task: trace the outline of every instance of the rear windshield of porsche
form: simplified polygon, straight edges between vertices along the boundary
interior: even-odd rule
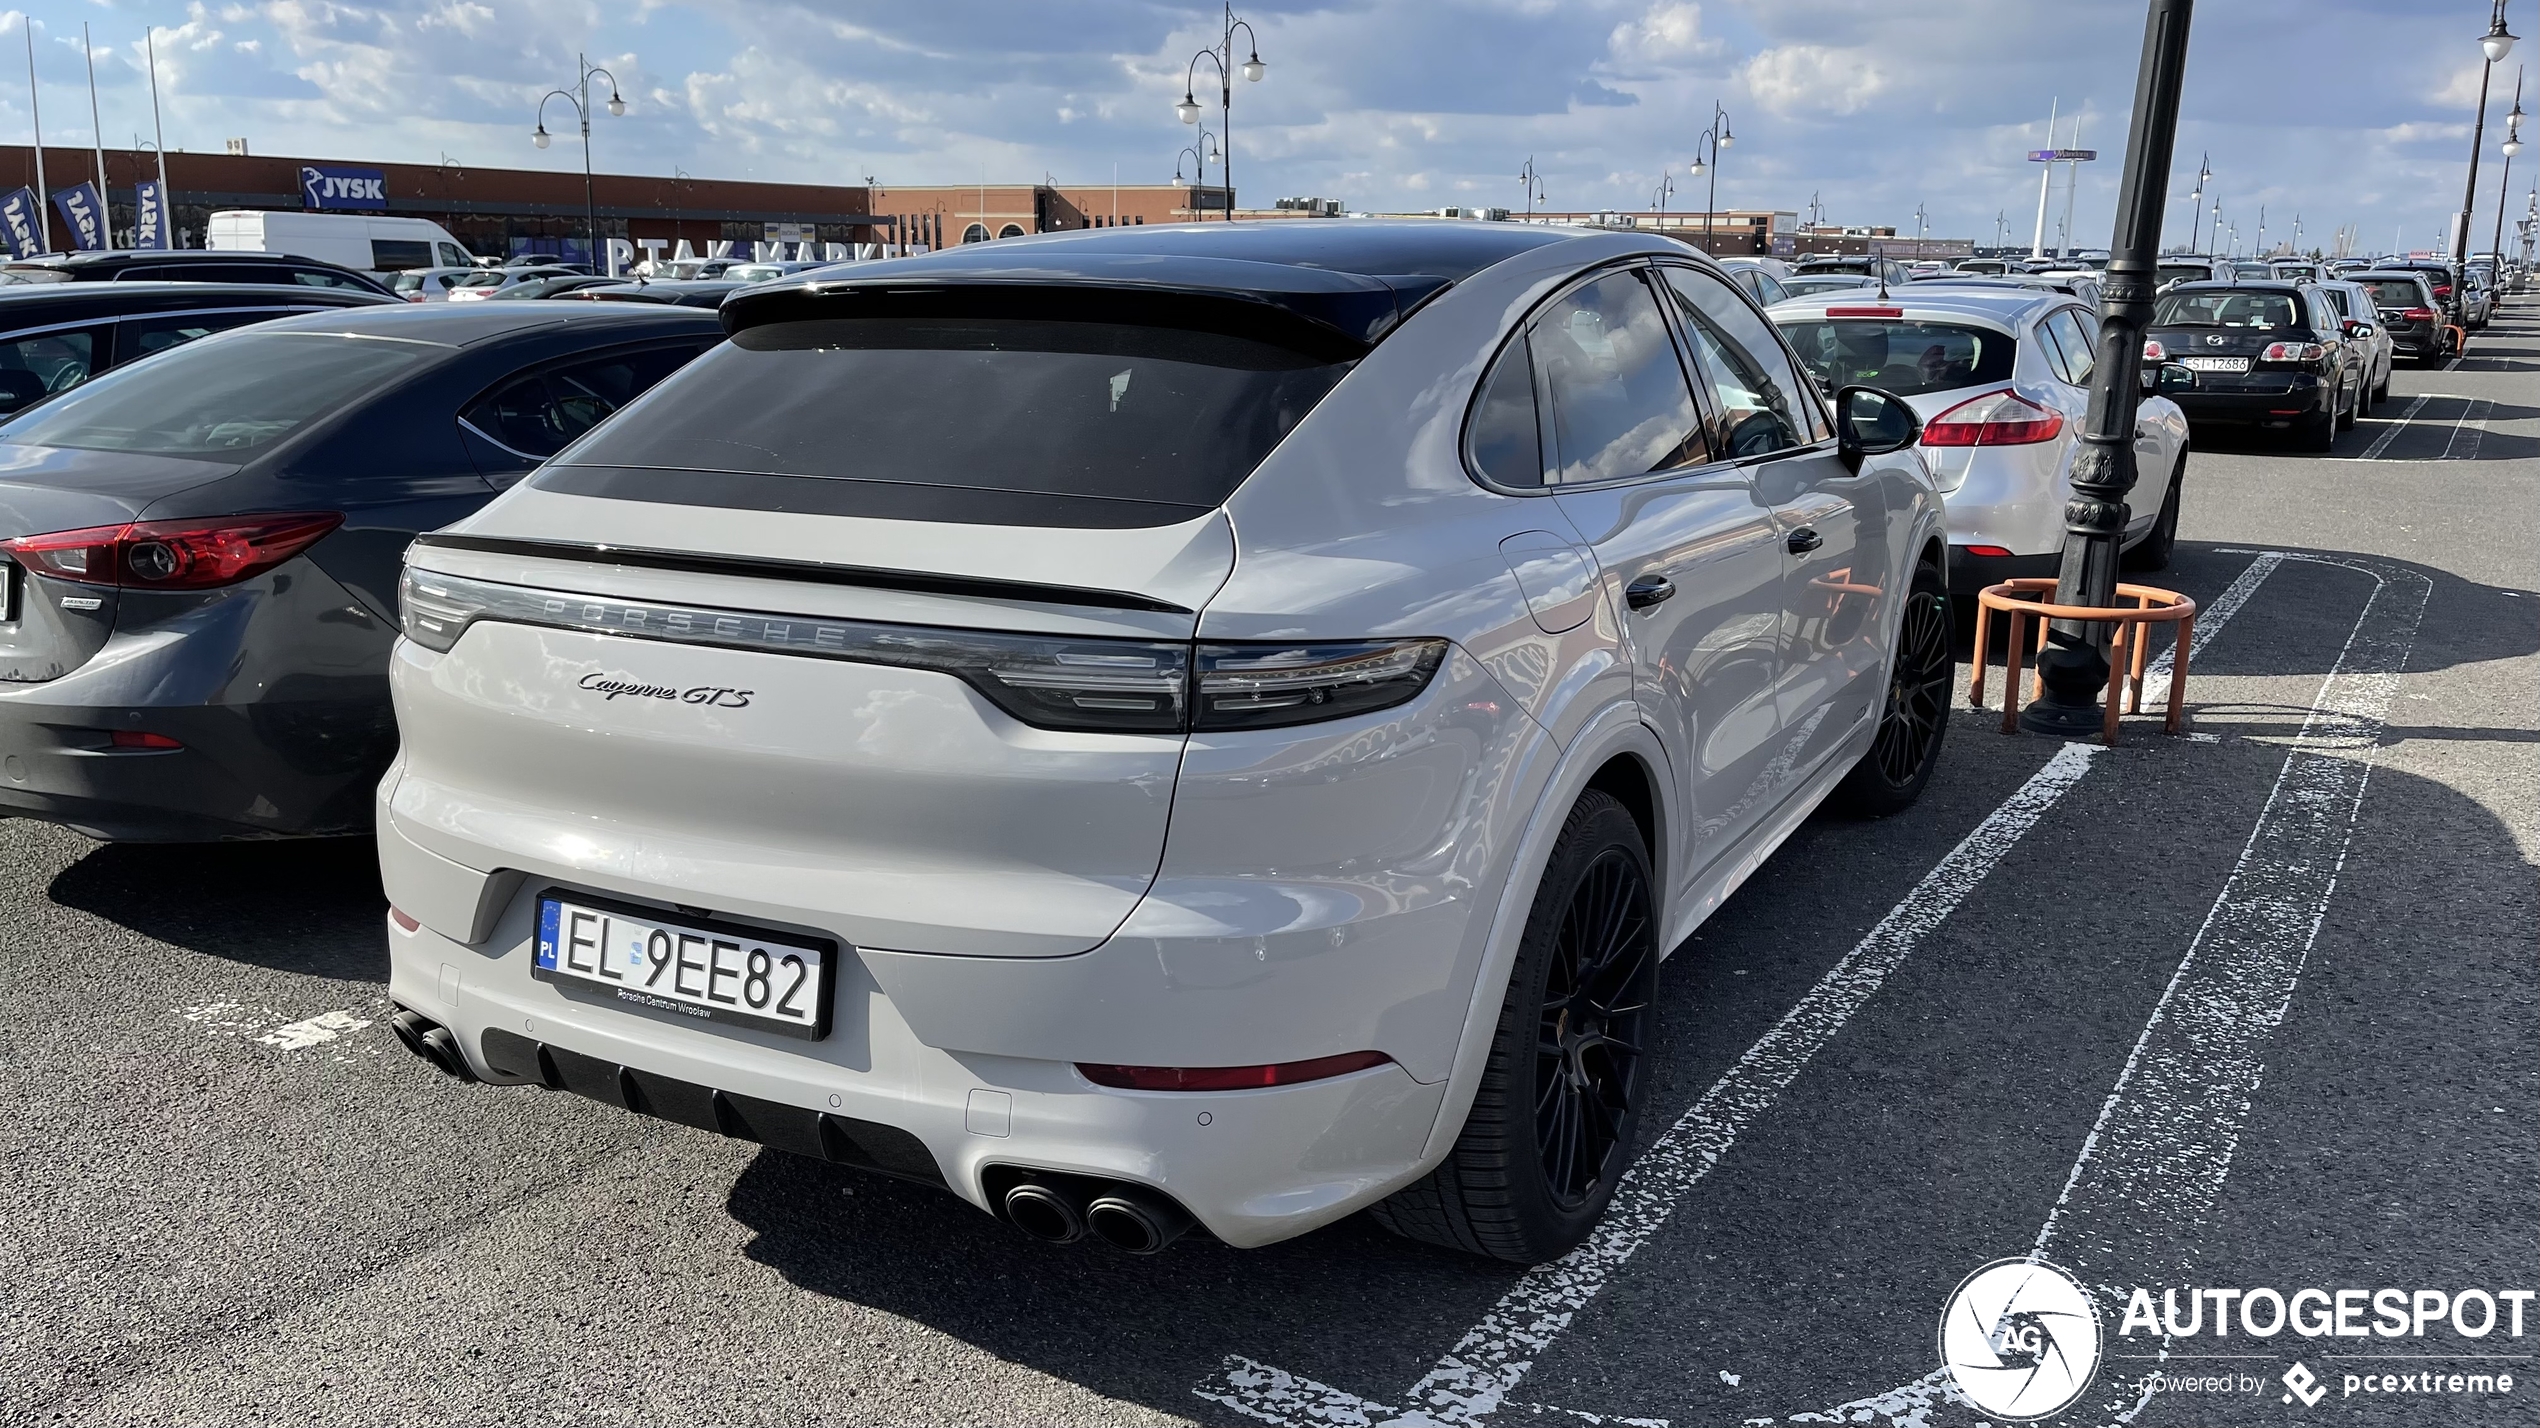
[[[999,524],[1120,527],[1176,523],[1220,505],[1349,370],[1349,364],[1226,333],[1069,320],[910,317],[793,320],[744,330],[664,383],[540,473],[538,486],[582,494],[740,508]]]
[[[1942,322],[1845,318],[1786,322],[1781,329],[1805,369],[1830,393],[1849,385],[1871,385],[1906,397],[2008,379],[2014,365],[2015,339],[2006,334],[1974,326]]]

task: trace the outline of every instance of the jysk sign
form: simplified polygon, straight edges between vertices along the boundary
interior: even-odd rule
[[[135,218],[133,246],[138,249],[164,250],[173,247],[167,225],[167,213],[160,186],[157,182],[146,180],[137,183],[135,189]]]
[[[365,167],[304,165],[300,171],[305,209],[315,209],[385,210],[388,206],[383,170]]]

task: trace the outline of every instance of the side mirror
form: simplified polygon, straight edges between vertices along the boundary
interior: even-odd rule
[[[2195,371],[2180,363],[2163,363],[2159,370],[2157,384],[2158,390],[2165,393],[2180,390],[2193,390],[2197,380]]]
[[[1918,442],[1923,424],[1902,397],[1874,387],[1856,385],[1840,388],[1835,395],[1835,421],[1841,457],[1856,469],[1862,458],[1904,450]]]

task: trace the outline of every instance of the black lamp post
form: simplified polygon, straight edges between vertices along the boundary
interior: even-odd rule
[[[1708,174],[1703,249],[1706,254],[1713,253],[1713,228],[1716,205],[1716,172],[1720,150],[1733,145],[1734,136],[1727,122],[1725,111],[1715,102],[1715,115],[1713,125],[1697,138],[1694,160],[1689,167],[1690,174],[1696,176]],[[1708,144],[1707,158],[1704,150]]]
[[[2198,253],[2197,239],[2200,231],[2201,207],[2206,187],[2212,176],[2210,168],[2210,156],[2208,152],[2200,162],[2200,170],[2195,191],[2191,193],[2191,236],[2187,251],[2191,254]]]
[[[1231,0],[1224,0],[1221,46],[1196,52],[1186,69],[1186,93],[1176,106],[1176,114],[1185,124],[1197,124],[1204,110],[1193,95],[1198,58],[1208,58],[1218,71],[1221,83],[1221,168],[1225,181],[1225,219],[1231,222],[1234,210],[1234,187],[1231,175],[1231,81],[1238,68],[1248,83],[1261,81],[1267,67],[1257,54],[1257,36],[1248,22],[1232,15]],[[1231,59],[1234,34],[1240,28],[1247,39],[1248,59],[1238,67]],[[1205,185],[1204,167],[1200,174],[1201,185]]]
[[[2124,498],[2136,481],[2135,423],[2145,329],[2152,315],[2161,234],[2194,0],[2151,0],[2109,264],[2104,277],[2104,315],[2081,447],[2075,458],[2055,603],[2104,608],[2115,600],[2120,544],[2128,513]],[[2021,726],[2037,733],[2089,737],[2102,727],[2096,696],[2109,683],[2109,627],[2098,622],[2054,621],[2037,664],[2045,693],[2022,711]]]
[[[2506,0],[2493,0],[2490,31],[2480,40],[2484,59],[2477,115],[2473,127],[2473,141],[2463,203],[2454,228],[2451,258],[2452,286],[2449,303],[2454,326],[2466,329],[2466,258],[2483,135],[2485,113],[2493,67],[2509,53],[2516,39],[2506,27],[2504,16]]]
[[[1653,192],[1653,206],[1657,214],[1657,229],[1663,236],[1667,203],[1673,192],[1672,177],[1664,174],[1662,170],[1662,179]]]
[[[555,89],[540,98],[532,142],[538,149],[548,148],[551,138],[543,123],[544,104],[550,99],[562,97],[576,108],[583,150],[586,185],[586,234],[594,273],[605,273],[597,231],[591,161],[589,80],[595,76],[605,76],[609,82],[611,92],[606,106],[612,116],[623,116],[627,108],[613,74],[604,68],[590,65],[585,56],[577,54],[578,78],[574,90]]]
[[[1527,216],[1530,221],[1544,197],[1541,179],[1530,156],[1518,177],[1525,190],[1527,202]]]
[[[2525,116],[2520,103],[2523,75],[2518,68],[2514,106],[2507,116],[2508,134],[2501,148],[2505,161],[2499,187],[2499,205],[2495,234],[2491,246],[2497,262],[2499,281],[2504,257],[2501,240],[2506,200],[2509,193],[2512,160],[2520,151],[2519,127]]]

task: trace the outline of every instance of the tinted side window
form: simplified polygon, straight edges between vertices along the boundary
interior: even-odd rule
[[[373,269],[383,271],[433,267],[432,244],[424,240],[392,240],[375,238],[370,241]]]
[[[541,459],[552,456],[696,355],[698,347],[685,344],[608,357],[511,380],[467,409],[462,416],[482,432],[519,453]]]
[[[1613,480],[1711,460],[1699,415],[1663,314],[1649,288],[1636,273],[1625,271],[1598,278],[1556,299],[1535,319],[1529,334],[1534,359],[1542,368],[1552,411],[1559,480],[1566,483]]]
[[[326,270],[312,269],[293,269],[290,273],[291,280],[301,285],[341,290],[370,291],[368,286],[344,274]]]
[[[1483,476],[1500,485],[1515,488],[1539,487],[1544,479],[1539,418],[1533,370],[1525,340],[1511,342],[1486,377],[1474,410],[1470,438],[1471,460]]]
[[[92,374],[99,346],[99,334],[88,331],[71,331],[0,341],[0,413],[17,411],[49,395],[78,385]]]
[[[285,315],[288,309],[274,308],[256,312],[182,313],[127,319],[119,325],[121,335],[115,359],[116,365],[131,362],[220,331]]]
[[[2050,332],[2055,348],[2060,349],[2062,375],[2069,384],[2078,387],[2087,387],[2095,370],[2095,356],[2088,334],[2084,329],[2075,310],[2067,308],[2052,313],[2041,326]]]
[[[1726,455],[1741,459],[1808,444],[1824,423],[1813,410],[1814,396],[1802,383],[1774,329],[1720,280],[1695,269],[1670,267],[1661,270],[1685,320],[1704,379],[1715,393]]]
[[[441,266],[462,267],[471,265],[471,258],[455,244],[444,242],[436,244]]]

